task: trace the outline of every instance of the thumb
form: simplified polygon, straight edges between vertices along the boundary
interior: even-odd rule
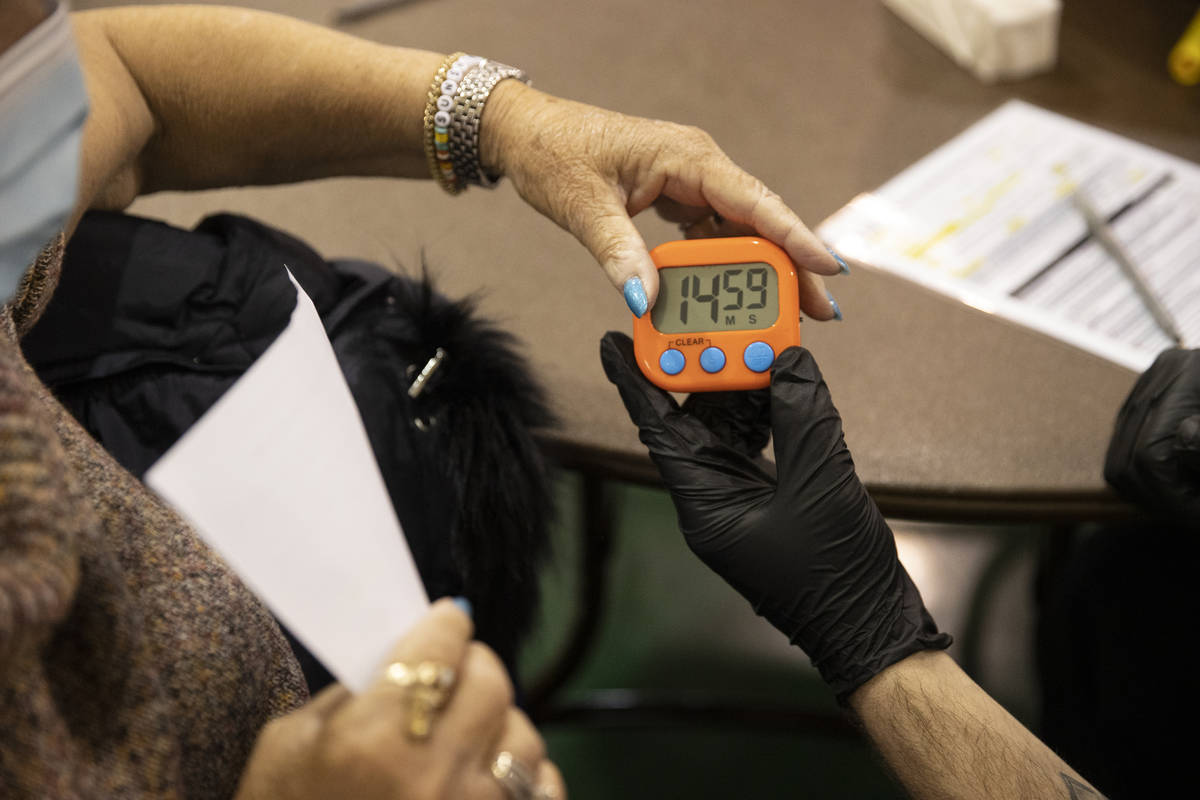
[[[751,460],[727,445],[697,417],[683,411],[670,394],[654,385],[644,376],[638,366],[631,339],[622,333],[607,332],[601,342],[601,360],[607,377],[617,387],[629,415],[639,430],[639,438],[647,446],[667,485],[675,488],[698,479],[698,472],[713,469],[737,472],[745,471],[754,472],[756,480],[760,471]],[[748,466],[744,471],[731,465],[733,461],[745,461]]]
[[[653,306],[658,294],[658,272],[643,240],[628,213],[616,189],[610,187],[598,193],[583,206],[575,216],[577,223],[571,225],[572,231],[597,260],[614,286],[623,292],[630,310],[639,318]]]
[[[698,418],[680,409],[671,395],[655,386],[640,372],[629,336],[610,331],[601,340],[601,358],[607,376],[617,387],[628,412],[639,430],[639,437],[646,446],[675,502],[681,529],[694,549],[696,535],[714,525],[725,527],[751,505],[774,494],[774,481],[757,461],[726,444]]]
[[[671,395],[651,383],[642,373],[637,364],[632,341],[626,334],[609,331],[601,340],[601,361],[607,377],[617,387],[630,418],[638,428],[641,440],[655,457],[677,451],[681,446],[668,420],[675,419],[686,426],[690,418],[681,414],[677,403]]]

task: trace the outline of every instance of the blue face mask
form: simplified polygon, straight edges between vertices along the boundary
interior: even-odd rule
[[[59,4],[48,18],[0,55],[0,303],[7,302],[40,250],[63,229],[74,206],[78,185],[83,125],[88,111],[88,103],[65,5]]]

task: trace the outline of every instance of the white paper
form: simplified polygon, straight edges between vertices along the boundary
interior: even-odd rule
[[[145,482],[176,508],[282,621],[347,688],[360,693],[375,679],[391,647],[428,607],[428,599],[406,543],[352,397],[313,304],[293,278],[298,298],[288,327],[224,396],[148,471]]]
[[[1135,370],[1144,370],[1171,341],[1160,329],[1127,277],[1087,231],[1086,222],[1069,199],[1072,192],[1081,188],[1134,259],[1190,346],[1200,345],[1200,166],[1019,101],[1011,101],[871,194],[858,197],[819,226],[821,237],[844,255],[893,272],[988,311],[1036,329]]]

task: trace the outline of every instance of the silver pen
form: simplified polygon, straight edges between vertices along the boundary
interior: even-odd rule
[[[1091,234],[1107,253],[1117,264],[1133,285],[1142,301],[1162,331],[1178,346],[1182,346],[1183,338],[1176,326],[1169,312],[1155,294],[1140,270],[1125,249],[1113,234],[1111,229],[1085,197],[1080,189],[1072,193],[1072,202],[1084,218]]]
[[[346,23],[360,20],[391,9],[406,5],[414,0],[363,0],[336,9],[334,13],[334,23],[339,24]]]

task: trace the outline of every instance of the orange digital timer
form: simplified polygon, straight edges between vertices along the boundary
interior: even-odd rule
[[[660,290],[653,310],[634,320],[634,349],[640,368],[651,382],[667,391],[692,392],[754,389],[769,386],[769,369],[782,349],[801,343],[797,269],[783,250],[768,241],[752,237],[731,237],[667,242],[649,253],[659,269]]]

